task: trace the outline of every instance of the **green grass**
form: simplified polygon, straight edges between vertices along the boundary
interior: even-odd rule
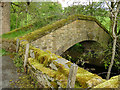
[[[42,28],[42,27],[48,25],[46,24],[50,24],[60,19],[61,17],[53,15],[54,16],[48,16],[50,17],[40,19],[32,24],[33,25],[27,25],[18,29],[19,30],[14,30],[10,32],[12,33],[8,32],[10,33],[6,33],[1,36],[0,37],[5,38],[13,39],[14,38],[24,36],[24,35],[29,33],[35,30]]]
[[[24,36],[24,35],[29,33],[33,31],[31,30],[27,31],[20,31],[14,32],[10,34],[4,34],[3,33],[2,38],[9,38],[10,39],[18,37]]]
[[[3,49],[0,49],[0,56],[3,56],[7,54],[8,52]]]

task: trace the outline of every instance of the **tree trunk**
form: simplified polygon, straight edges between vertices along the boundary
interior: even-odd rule
[[[111,20],[110,28],[113,28],[113,18],[114,18],[112,14],[110,14],[110,22]],[[112,2],[111,3],[111,8],[112,10],[110,12],[114,14],[112,11],[114,8],[115,7],[114,4],[116,3]],[[117,20],[116,23],[115,28],[115,32],[117,35]],[[113,34],[113,30],[109,30],[112,31]]]
[[[116,48],[117,37],[115,37],[113,41],[113,46],[112,53],[112,57],[110,65],[108,70],[106,79],[108,80],[110,76],[110,74],[114,61]]]
[[[111,70],[114,62],[116,49],[117,37],[116,31],[117,27],[116,28],[117,24],[117,17],[119,10],[120,6],[120,2],[118,3],[116,4],[118,4],[115,12],[111,12],[111,16],[113,17],[111,17],[113,21],[112,22],[113,26],[112,24],[112,30],[113,42],[112,55],[111,61],[108,71],[106,79],[108,80],[109,79]],[[113,7],[111,7],[112,9],[113,11]]]
[[[2,7],[1,5],[2,11],[2,31],[1,29],[2,33],[0,34],[6,33],[10,31],[10,2],[1,2],[2,4],[1,3]]]
[[[2,3],[0,1],[0,36],[2,33]]]

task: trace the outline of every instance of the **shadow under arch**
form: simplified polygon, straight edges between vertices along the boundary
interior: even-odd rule
[[[62,46],[58,49],[57,50],[55,53],[55,54],[60,55],[70,48],[78,43],[90,42],[88,44],[91,42],[94,42],[98,44],[96,45],[99,45],[102,49],[103,47],[100,42],[97,41],[93,39],[93,40],[84,39],[82,40],[75,39],[73,43],[73,40],[71,40],[68,42],[67,42]]]
[[[60,55],[64,57],[64,58],[69,59],[71,58],[74,59],[72,62],[76,63],[78,59],[86,63],[87,63],[99,66],[103,66],[104,65],[102,61],[102,60],[104,56],[103,50],[104,52],[104,50],[100,43],[96,41],[92,40],[85,40],[81,42],[79,42],[73,45],[68,47],[69,48],[64,49],[65,51],[61,54]],[[65,57],[70,57],[68,58]]]

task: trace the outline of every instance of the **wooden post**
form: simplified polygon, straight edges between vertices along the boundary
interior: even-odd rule
[[[26,66],[28,58],[29,48],[29,44],[30,43],[26,44],[26,49],[25,54],[24,65],[25,73],[26,71]]]
[[[72,64],[70,69],[69,72],[68,80],[67,84],[67,88],[74,88],[75,83],[76,79],[76,76],[78,67],[75,63],[73,64]]]
[[[20,43],[19,39],[17,39],[16,44],[16,54],[18,52]]]
[[[30,56],[33,58],[35,58],[35,55],[33,50],[30,50]]]

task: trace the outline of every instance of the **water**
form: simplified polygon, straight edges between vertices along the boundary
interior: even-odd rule
[[[83,68],[92,73],[96,74],[100,76],[104,79],[106,79],[108,69],[105,69],[105,67],[101,67],[89,64],[85,63],[83,66],[80,64],[78,64],[79,66]],[[120,70],[117,70],[114,66],[111,71],[111,73],[110,77],[112,77],[120,74]]]

